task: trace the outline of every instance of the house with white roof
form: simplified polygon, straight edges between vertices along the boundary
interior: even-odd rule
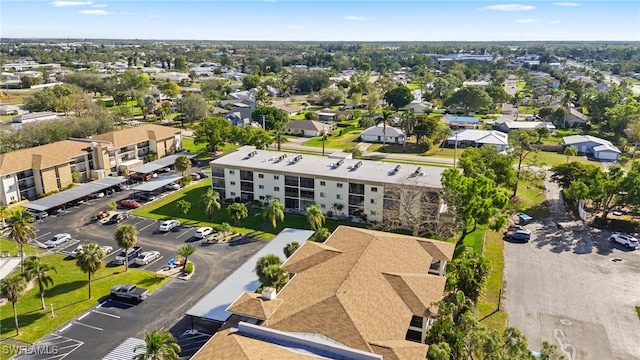
[[[588,135],[571,135],[563,138],[563,146],[574,146],[580,154],[585,154],[598,160],[607,161],[617,161],[621,152],[618,148],[613,145],[610,141],[592,136]]]
[[[375,142],[383,142],[383,140],[386,136],[386,143],[404,144],[406,137],[405,133],[400,129],[390,126],[386,126],[386,130],[382,123],[364,130],[360,135],[361,141],[374,143]]]
[[[12,118],[12,123],[26,123],[38,121],[55,120],[59,118],[57,113],[46,111],[45,112],[41,112],[27,113],[16,116]]]
[[[508,119],[501,118],[494,121],[493,129],[506,133],[508,133],[513,130],[534,130],[538,128],[545,127],[551,131],[556,129],[555,125],[550,122],[523,121],[515,121]]]
[[[474,129],[470,130],[463,130],[455,131],[446,141],[446,145],[452,147],[456,146],[461,148],[468,147],[495,146],[500,151],[506,151],[508,147],[508,134],[494,130],[479,130]]]

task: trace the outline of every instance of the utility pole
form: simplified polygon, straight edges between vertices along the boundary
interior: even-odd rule
[[[458,133],[456,132],[455,136],[454,149],[454,160],[453,164],[455,168],[456,165],[457,155],[458,136]]]
[[[267,131],[266,130],[265,119],[265,115],[262,115],[262,124],[263,130]]]
[[[325,142],[326,136],[325,123],[323,122],[322,140],[322,155],[324,158],[325,154]]]

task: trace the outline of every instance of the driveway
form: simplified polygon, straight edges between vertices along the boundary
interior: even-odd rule
[[[587,359],[640,359],[640,322],[635,312],[634,306],[640,306],[640,282],[637,278],[640,271],[640,250],[630,251],[607,240],[610,233],[587,227],[580,221],[575,221],[566,215],[557,185],[546,179],[547,195],[551,209],[551,218],[529,225],[533,232],[532,241],[524,244],[506,243],[505,252],[506,305],[509,325],[517,327],[527,336],[531,348],[538,350],[543,340],[556,344],[568,360]]]

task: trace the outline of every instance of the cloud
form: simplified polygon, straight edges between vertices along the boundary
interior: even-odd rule
[[[492,5],[477,9],[479,10],[483,10],[504,11],[526,11],[535,9],[536,7],[531,5],[513,4],[500,4],[496,5]]]
[[[108,6],[109,5],[103,4],[97,4],[93,5],[93,7],[98,8],[104,8]]]
[[[515,21],[518,23],[535,23],[540,21],[537,19],[520,19]]]
[[[150,14],[149,16],[148,14],[148,18],[159,18],[162,16],[154,14]]]
[[[79,11],[79,13],[87,15],[94,15],[103,16],[112,14],[113,13],[105,10],[96,9],[98,10],[83,10]]]
[[[556,2],[552,5],[558,6],[573,7],[577,7],[582,5],[580,3],[570,2]]]
[[[349,15],[351,16],[345,16],[344,18],[345,20],[356,21],[361,21],[366,19],[364,17]]]
[[[54,6],[55,7],[77,6],[82,6],[91,5],[94,3],[91,1],[55,1],[50,4]]]
[[[287,25],[286,28],[289,29],[300,29],[304,27],[300,25],[299,25]]]
[[[554,24],[558,24],[563,23],[563,20],[552,20],[547,23]]]

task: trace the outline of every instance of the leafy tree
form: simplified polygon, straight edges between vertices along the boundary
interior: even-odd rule
[[[630,124],[635,124],[640,123],[640,104],[636,101],[628,101],[605,109],[605,116],[607,120],[606,127],[609,130],[615,133],[622,133],[628,128]]]
[[[328,86],[330,81],[328,73],[322,70],[312,70],[308,71],[296,71],[293,75],[295,87],[298,88],[301,93],[305,93],[316,92]]]
[[[257,128],[252,126],[248,126],[244,127],[232,126],[229,136],[229,141],[236,143],[242,146],[245,145],[249,145],[254,146],[259,149],[263,149],[267,146],[272,144],[274,141],[273,137],[265,130],[261,128]]]
[[[384,93],[384,99],[386,103],[390,105],[396,110],[398,110],[410,104],[414,99],[414,97],[410,90],[405,86],[398,86]]]
[[[463,169],[464,174],[468,176],[484,175],[491,171],[495,179],[495,185],[500,186],[511,187],[516,179],[515,172],[513,165],[512,158],[498,151],[497,148],[490,146],[484,146],[479,148],[469,148],[464,151],[458,162],[458,166]]]
[[[315,242],[323,242],[328,239],[328,238],[331,234],[329,230],[324,227],[320,227],[322,228],[317,229],[313,235],[312,234],[311,240]]]
[[[432,139],[435,141],[439,134],[449,128],[444,125],[439,119],[432,117],[421,117],[418,122],[414,129],[414,133],[416,137],[416,142],[421,144],[423,138]]]
[[[538,136],[537,143],[541,143],[543,138],[545,138],[549,136],[550,135],[550,131],[548,127],[544,126],[540,126],[535,129],[536,135]]]
[[[551,179],[563,188],[568,188],[572,182],[579,180],[586,179],[593,173],[597,171],[597,166],[590,164],[586,164],[574,161],[569,163],[555,165],[551,169],[552,174]]]
[[[347,152],[352,154],[352,158],[355,159],[361,159],[363,155],[363,153],[359,146],[357,145],[356,145],[351,148],[347,150]]]
[[[246,90],[257,88],[260,84],[260,76],[255,74],[251,74],[244,77],[242,81],[242,87]]]
[[[300,246],[300,244],[299,243],[294,241],[287,244],[283,250],[286,257],[289,258]]]
[[[188,262],[188,258],[196,252],[196,248],[192,245],[190,244],[187,244],[180,246],[177,251],[177,254],[185,259],[184,262],[182,271],[184,271],[185,267]]]
[[[144,352],[134,356],[132,360],[178,360],[181,349],[173,335],[169,332],[164,330],[158,330],[145,334],[144,345],[139,345],[134,348],[134,354],[143,349]]]
[[[160,85],[160,91],[166,95],[171,98],[173,98],[177,97],[180,93],[180,88],[178,84],[172,81],[169,80]]]
[[[218,151],[218,147],[224,144],[227,140],[232,130],[232,126],[229,120],[221,117],[215,117],[213,118],[205,118],[196,126],[193,134],[194,136],[194,142],[196,145],[201,144],[207,144],[207,149],[214,153]]]
[[[464,111],[465,115],[469,115],[469,112],[473,110],[476,111],[483,107],[489,107],[492,103],[491,97],[487,93],[482,87],[470,86],[468,87],[464,87],[458,90],[445,100],[445,106],[452,106],[461,107]]]
[[[123,224],[118,227],[115,234],[115,240],[118,246],[123,249],[124,253],[128,254],[130,249],[136,245],[138,238],[137,230],[133,225],[129,224]],[[128,256],[125,256],[125,271],[128,271],[128,264],[129,266]]]
[[[540,352],[541,354],[541,359],[550,360],[565,360],[566,358],[558,352],[557,347],[557,345],[549,343],[550,342],[544,341],[542,343],[542,348]]]
[[[206,102],[202,96],[198,94],[193,94],[185,97],[184,96],[182,105],[184,112],[184,119],[189,123],[196,121],[199,121],[207,117],[208,113],[208,106]]]
[[[325,217],[320,207],[316,205],[312,205],[306,208],[307,219],[312,229],[316,231],[321,228],[325,221]]]
[[[208,218],[211,219],[213,211],[220,210],[221,206],[220,202],[220,194],[216,191],[210,188],[208,188],[206,193],[201,196],[201,201],[205,208],[205,212],[208,214]]]
[[[220,231],[224,237],[231,233],[232,229],[231,225],[226,222],[222,222],[218,227],[218,231]]]
[[[337,88],[326,88],[321,90],[319,94],[320,98],[320,102],[325,106],[332,106],[340,104],[344,102],[344,93],[341,89]]]
[[[12,307],[14,316],[14,322],[16,333],[16,337],[20,335],[18,318],[16,306],[17,301],[23,296],[26,288],[26,285],[22,277],[18,276],[12,276],[4,279],[0,281],[0,294],[10,302],[12,303]]]
[[[73,171],[71,174],[73,184],[74,183],[78,183],[79,179],[83,176],[82,175],[81,173],[77,171]]]
[[[181,172],[182,176],[184,176],[184,172],[188,170],[191,166],[191,162],[190,162],[189,158],[183,155],[179,155],[174,162],[174,168],[179,171]]]
[[[180,200],[176,202],[176,205],[177,207],[184,216],[186,216],[190,209],[192,204],[189,201],[185,200]]]
[[[491,85],[486,88],[486,91],[489,96],[494,104],[506,103],[510,100],[511,96],[505,91],[504,86],[500,85]]]
[[[174,69],[184,71],[188,69],[186,57],[183,55],[177,55],[174,59]]]
[[[627,136],[629,140],[634,146],[634,148],[632,156],[632,160],[635,160],[638,147],[640,144],[640,120],[639,122],[633,123],[629,125],[625,131],[625,133]]]
[[[575,156],[578,154],[578,150],[575,146],[571,145],[564,147],[563,153],[566,157],[567,161],[568,164],[569,162],[570,157]]]
[[[274,229],[277,225],[277,220],[284,221],[284,212],[285,208],[283,204],[277,199],[272,199],[269,203],[264,209],[261,216],[270,220]]]
[[[80,251],[76,258],[76,264],[82,271],[88,275],[88,299],[91,299],[91,288],[92,276],[102,267],[104,254],[102,250],[98,244],[94,243],[91,243],[82,245],[82,251]],[[128,261],[124,262],[128,264]]]
[[[533,135],[530,131],[524,130],[517,130],[510,132],[508,140],[509,144],[509,154],[516,162],[516,180],[513,189],[513,196],[517,196],[518,185],[526,166],[530,168],[530,167],[536,159],[539,152],[539,150],[531,145],[534,143]],[[526,169],[529,171],[532,169]]]
[[[36,227],[32,224],[33,218],[27,213],[25,209],[21,208],[16,210],[10,219],[11,225],[9,233],[9,237],[16,242],[20,249],[21,262],[21,273],[24,272],[24,247],[28,242],[31,236],[36,235]]]
[[[469,251],[465,251],[462,255],[453,260],[449,265],[447,273],[447,286],[449,290],[461,291],[469,299],[475,303],[478,300],[487,277],[490,271],[490,267],[488,262],[482,255]]]
[[[115,211],[117,208],[117,203],[115,202],[110,202],[106,205],[106,209],[109,211]]]
[[[233,219],[236,226],[239,225],[240,220],[246,218],[248,215],[248,210],[244,204],[242,203],[233,203],[227,207],[227,215]]]
[[[263,106],[255,108],[257,109],[251,113],[251,118],[257,121],[264,119],[266,127],[266,130],[275,130],[282,129],[289,119],[287,113],[274,107],[268,106]]]
[[[41,262],[40,258],[36,256],[30,256],[25,262],[23,276],[27,282],[34,281],[37,283],[39,289],[41,300],[41,309],[45,309],[45,303],[44,298],[45,292],[45,288],[54,284],[53,278],[48,273],[53,272],[58,273],[55,267]]]

